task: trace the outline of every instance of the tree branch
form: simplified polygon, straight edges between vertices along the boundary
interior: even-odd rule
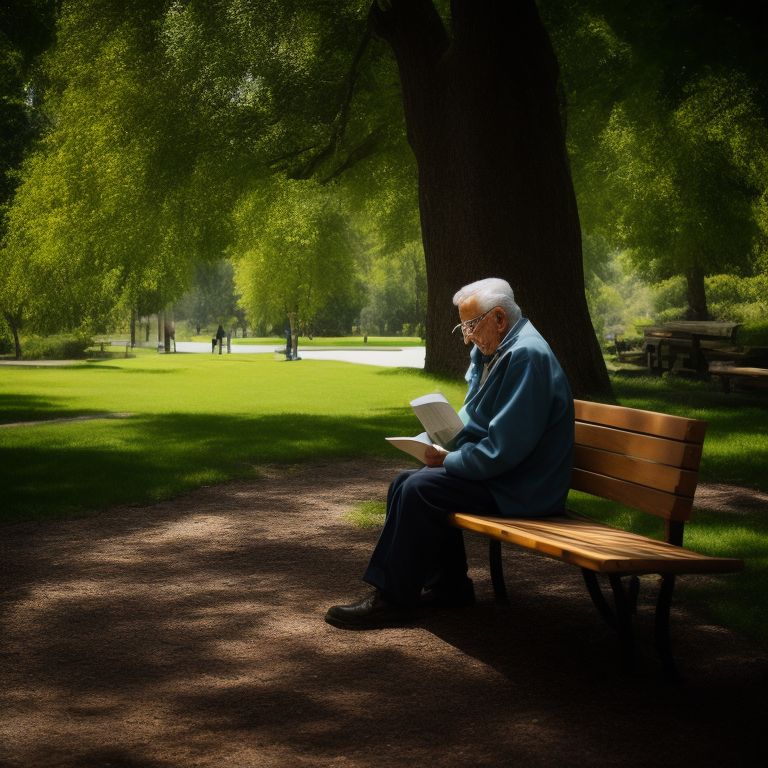
[[[348,126],[351,105],[363,58],[372,37],[372,29],[370,15],[367,20],[364,32],[352,59],[344,88],[340,106],[327,144],[321,149],[300,169],[295,173],[295,178],[306,179],[313,175],[320,164],[334,154],[343,140]]]
[[[347,170],[374,153],[378,145],[384,130],[380,127],[371,132],[356,146],[350,151],[345,160],[320,182],[325,184],[340,176]]]

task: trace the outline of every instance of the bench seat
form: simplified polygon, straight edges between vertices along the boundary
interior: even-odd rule
[[[537,519],[514,519],[458,513],[452,516],[452,524],[463,529],[483,534],[492,538],[538,552],[558,560],[599,573],[628,574],[654,574],[668,573],[679,574],[724,573],[740,570],[743,564],[742,560],[706,556],[693,551],[584,518],[570,517],[553,517]]]
[[[733,363],[712,361],[709,365],[709,371],[710,375],[720,378],[723,391],[727,393],[731,391],[733,381],[746,381],[760,385],[768,385],[768,368],[744,366],[737,365]]]

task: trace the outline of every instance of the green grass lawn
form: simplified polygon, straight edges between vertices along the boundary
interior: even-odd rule
[[[163,498],[200,485],[251,474],[266,463],[300,461],[315,458],[393,454],[383,436],[418,431],[407,401],[437,387],[455,402],[460,402],[462,385],[451,381],[440,382],[420,372],[306,360],[290,367],[266,355],[160,355],[150,350],[136,350],[136,357],[105,359],[62,368],[4,367],[0,373],[0,424],[35,420],[35,426],[0,427],[0,479],[3,491],[2,519],[6,521],[67,516],[125,502],[139,502]],[[130,412],[130,418],[44,423],[47,419]]]
[[[113,357],[60,368],[1,367],[0,372],[0,522],[85,515],[120,503],[146,503],[230,478],[257,475],[266,464],[339,457],[396,456],[383,436],[421,431],[407,401],[427,392],[440,390],[458,407],[463,397],[464,383],[438,379],[415,370],[387,369],[336,362],[307,360],[288,366],[269,355],[159,355],[151,350],[138,350],[132,358]],[[768,490],[768,403],[766,393],[725,395],[711,385],[678,379],[615,378],[615,390],[621,404],[707,419],[710,423],[702,464],[702,479]],[[755,512],[739,516],[699,512],[686,530],[686,544],[707,553],[745,557],[748,565],[744,573],[714,578],[680,579],[688,598],[721,620],[765,642],[768,632],[763,617],[768,606],[768,517]],[[613,523],[649,533],[660,533],[660,521],[573,493],[572,506]],[[382,508],[378,499],[357,515],[359,524],[375,524]],[[66,420],[80,416],[101,417],[87,420]],[[31,425],[5,426],[16,422],[35,422]],[[123,418],[106,418],[115,413],[131,415]]]

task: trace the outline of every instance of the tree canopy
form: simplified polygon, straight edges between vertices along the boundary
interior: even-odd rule
[[[676,275],[687,278],[688,317],[707,317],[704,276],[724,272],[747,275],[759,268],[766,252],[765,200],[768,189],[768,94],[765,90],[765,12],[745,3],[653,0],[640,8],[599,0],[579,4],[549,0],[550,19],[563,69],[568,102],[569,144],[587,246],[599,243],[601,253],[625,249],[633,266],[646,280],[655,281]],[[587,247],[587,256],[595,267],[595,254]]]
[[[24,33],[0,50],[15,74],[4,86],[13,126],[34,101],[37,125],[48,126],[37,145],[20,139],[10,164],[16,169],[0,255],[0,301],[6,314],[37,327],[99,330],[129,307],[145,313],[180,298],[200,266],[231,257],[243,302],[258,319],[290,311],[303,323],[328,314],[328,304],[364,306],[384,319],[393,291],[426,320],[428,368],[457,374],[465,364],[465,349],[448,335],[455,311],[449,300],[458,285],[492,273],[510,279],[525,311],[550,340],[580,394],[608,392],[608,381],[583,294],[582,227],[588,267],[598,267],[605,253],[621,249],[647,279],[686,274],[692,312],[707,311],[698,288],[714,268],[748,273],[765,264],[764,234],[768,229],[765,64],[760,12],[747,2],[652,0],[641,7],[627,0],[454,0],[451,4],[426,0],[266,0],[62,0],[53,36],[49,3],[14,3],[12,7],[33,9]],[[391,312],[384,325],[405,324],[404,313]]]

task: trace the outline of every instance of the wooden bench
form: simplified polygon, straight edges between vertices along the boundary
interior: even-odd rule
[[[575,404],[575,445],[571,487],[665,519],[665,542],[608,526],[568,511],[567,516],[521,519],[502,518],[460,513],[451,516],[452,525],[488,536],[491,577],[497,601],[507,602],[501,555],[501,542],[514,544],[580,568],[591,598],[602,617],[617,630],[622,660],[630,668],[634,660],[633,619],[641,574],[659,574],[661,578],[655,613],[655,645],[667,676],[674,677],[676,673],[670,645],[669,616],[676,575],[733,572],[744,568],[741,559],[711,557],[682,548],[684,525],[690,518],[707,422],[659,413],[577,400]],[[599,576],[608,582],[613,598],[612,603],[605,597]]]
[[[130,340],[112,340],[98,339],[93,342],[93,347],[98,346],[100,355],[104,355],[106,347],[115,346],[120,346],[124,347],[124,357],[128,357],[130,346]]]
[[[709,375],[720,379],[722,390],[727,393],[731,392],[733,383],[737,381],[742,381],[764,386],[768,384],[768,368],[740,366],[733,363],[713,361],[709,363]]]
[[[680,364],[680,370],[702,375],[706,373],[706,360],[703,349],[732,345],[740,324],[733,322],[705,321],[668,321],[659,326],[643,326],[642,331],[644,336],[647,368],[659,374],[665,370],[673,371]]]
[[[622,363],[629,363],[639,365],[645,364],[646,360],[646,351],[638,348],[634,348],[631,343],[617,337],[614,342],[615,352],[618,361]]]

